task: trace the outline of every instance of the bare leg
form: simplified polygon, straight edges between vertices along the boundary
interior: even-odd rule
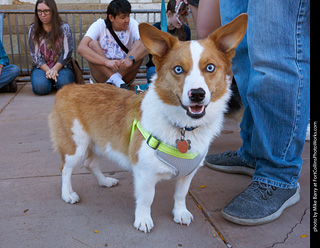
[[[133,65],[125,71],[119,71],[119,72],[122,76],[123,82],[124,80],[127,84],[133,81],[136,76],[141,65],[143,61],[144,60],[139,60],[141,61],[136,61],[134,65]]]
[[[209,34],[210,34],[214,31],[221,26],[220,13],[219,0],[201,0],[199,3],[198,9],[198,13],[201,15],[197,15],[196,27],[198,38],[198,39],[202,39],[207,38]]]
[[[191,12],[192,16],[195,26],[196,27],[197,27],[197,23],[198,11],[198,7],[197,7],[190,5],[189,5]]]
[[[91,63],[89,63],[90,72],[96,81],[96,82],[103,83],[107,81],[116,71],[114,71],[107,67],[102,65],[98,65]],[[124,82],[126,83],[130,83],[135,77],[139,69],[142,62],[143,62],[143,58],[142,60],[136,61],[135,64],[126,70],[120,70],[118,71],[121,75]],[[103,56],[105,56],[105,55],[98,41],[93,40],[89,43],[89,47],[94,51],[99,54]]]
[[[101,65],[94,64],[89,62],[89,67],[90,71],[96,82],[101,83],[103,83],[107,81],[107,79],[116,72],[105,66]],[[89,44],[89,47],[94,51],[99,54],[103,56],[105,56],[105,55],[98,41],[96,41],[92,40]]]

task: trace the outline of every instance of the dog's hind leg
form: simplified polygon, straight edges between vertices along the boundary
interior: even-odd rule
[[[105,177],[101,171],[99,167],[99,157],[98,157],[94,154],[92,154],[85,162],[85,166],[96,178],[98,182],[99,186],[106,187],[111,187],[117,185],[118,181],[119,180],[109,177]]]
[[[65,154],[64,162],[65,161],[62,171],[62,198],[65,202],[73,204],[79,201],[80,199],[77,193],[73,191],[71,180],[71,176],[74,168],[78,166],[83,166],[86,159],[87,159],[90,140],[89,135],[84,131],[82,126],[79,121],[75,119],[72,126],[71,130],[73,134],[72,137],[76,148],[75,153],[71,155]]]
[[[183,178],[177,180],[176,185],[176,187],[174,197],[174,207],[172,212],[174,216],[174,222],[178,223],[179,224],[184,224],[188,226],[190,225],[190,224],[193,220],[193,216],[188,210],[186,207],[186,196],[188,192],[190,185],[192,179],[195,173],[195,170],[194,172],[187,176]]]
[[[71,178],[72,172],[75,167],[80,164],[80,159],[76,155],[70,156],[66,155],[66,161],[63,167],[62,174],[62,198],[65,202],[73,204],[79,202],[80,199],[77,193],[73,191],[72,185],[71,182]]]

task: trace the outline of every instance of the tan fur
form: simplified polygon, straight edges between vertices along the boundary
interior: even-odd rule
[[[132,164],[135,165],[138,161],[138,152],[140,148],[143,141],[145,141],[144,137],[142,135],[139,131],[135,132],[134,132],[133,136],[132,141],[129,148],[129,153],[130,157],[129,157]]]
[[[65,86],[57,93],[56,100],[52,112],[49,117],[49,124],[53,141],[55,146],[60,152],[63,161],[65,156],[75,154],[75,145],[72,136],[71,130],[74,119],[78,119],[84,128],[84,131],[88,133],[91,138],[93,143],[104,149],[109,141],[114,150],[122,151],[125,155],[129,156],[129,142],[132,124],[134,119],[140,120],[141,116],[140,110],[140,106],[143,94],[137,95],[134,92],[122,90],[114,86],[102,84],[90,85],[82,85],[84,86],[72,85]],[[131,158],[136,161],[135,154],[131,154]],[[132,149],[134,153],[137,150]]]
[[[179,105],[176,95],[181,95],[182,90],[187,74],[179,75],[174,74],[173,70],[175,66],[180,65],[187,71],[191,70],[189,42],[181,42],[177,39],[169,34],[164,32],[160,35],[156,27],[148,27],[148,24],[140,24],[139,28],[140,34],[147,34],[141,36],[144,45],[150,50],[154,57],[153,59],[156,67],[158,77],[155,82],[157,85],[156,91],[163,102],[173,105]],[[204,70],[208,63],[213,63],[216,67],[215,73],[210,74],[206,73],[201,74],[205,77],[207,82],[212,82],[209,89],[212,93],[212,103],[225,94],[228,86],[225,82],[226,72],[230,70],[231,66],[231,60],[235,54],[234,50],[243,37],[248,19],[247,15],[241,15],[227,25],[223,26],[211,35],[207,39],[199,41],[202,46],[210,48],[202,55],[199,67]],[[236,23],[239,25],[234,25]]]
[[[155,186],[157,182],[174,178],[177,180],[176,190],[174,196],[173,220],[177,223],[188,225],[193,221],[193,215],[187,210],[185,200],[192,178],[202,163],[211,141],[220,132],[227,101],[230,95],[226,73],[230,68],[235,48],[241,40],[246,30],[247,15],[241,15],[232,22],[222,27],[207,39],[201,41],[181,42],[176,38],[147,24],[140,24],[139,29],[142,42],[153,55],[157,70],[157,78],[146,93],[137,95],[131,91],[120,89],[114,86],[104,84],[68,85],[59,90],[49,119],[51,135],[55,148],[59,150],[62,160],[62,199],[66,202],[74,204],[81,199],[72,188],[71,177],[73,168],[84,164],[89,171],[95,176],[100,186],[111,187],[118,183],[117,179],[105,177],[99,168],[99,156],[104,156],[117,161],[120,165],[131,166],[134,180],[136,204],[134,227],[146,233],[150,231],[154,225],[151,216],[151,205],[154,198]],[[197,127],[186,134],[186,138],[193,141],[189,152],[198,154],[202,161],[190,170],[178,177],[179,173],[166,163],[156,157],[155,152],[146,144],[145,139],[139,131],[134,132],[130,143],[130,136],[134,119],[140,121],[143,128],[166,145],[175,146],[177,138],[181,138],[181,131],[183,127]],[[205,95],[202,100],[194,99],[191,92],[201,88]],[[176,66],[182,67],[183,73],[178,73],[174,70]],[[211,64],[215,66],[215,70],[208,69]]]
[[[99,85],[68,85],[58,92],[52,112],[49,117],[49,124],[54,145],[60,152],[62,160],[61,170],[64,164],[65,155],[74,155],[76,147],[72,135],[71,128],[75,119],[79,120],[85,131],[91,137],[92,142],[105,149],[107,143],[111,144],[113,149],[119,151],[128,156],[133,162],[137,162],[136,154],[143,137],[135,133],[131,150],[129,144],[132,123],[134,119],[141,119],[140,105],[144,94],[136,95],[132,92],[119,89],[110,85],[97,84]],[[181,95],[186,75],[177,75],[173,73],[173,67],[180,65],[187,71],[191,70],[189,42],[181,42],[169,34],[162,32],[147,24],[140,24],[139,28],[143,43],[153,54],[158,76],[155,83],[157,85],[156,90],[161,100],[165,103],[178,106],[180,104],[177,97]],[[246,29],[247,16],[241,15],[231,23],[239,22],[239,25],[225,25],[212,34],[208,39],[199,41],[203,47],[211,47],[202,55],[199,67],[204,68],[210,61],[217,67],[214,74],[202,73],[207,82],[212,82],[209,89],[213,93],[211,102],[219,99],[225,92],[228,86],[225,82],[226,73],[230,68],[230,62],[234,54],[234,49],[243,37],[242,32],[235,32],[235,29]],[[230,37],[230,32],[235,33],[234,37]],[[128,150],[132,151],[131,156]]]

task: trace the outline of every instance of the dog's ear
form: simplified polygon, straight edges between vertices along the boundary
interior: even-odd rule
[[[155,27],[154,27],[149,24],[145,23],[140,23],[139,26],[140,38],[145,46],[150,52],[153,55],[161,57],[167,54],[170,49],[174,46],[174,44],[178,42],[178,39],[169,34],[165,32],[161,31]]]
[[[235,47],[236,48],[243,38],[245,34],[247,26],[248,20],[248,15],[246,14],[241,14],[232,21],[229,23],[221,27],[212,34],[209,37],[209,39],[213,40],[219,50],[225,53],[234,52]]]

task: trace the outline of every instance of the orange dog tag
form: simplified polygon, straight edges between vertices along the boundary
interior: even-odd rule
[[[185,153],[189,150],[189,142],[191,141],[187,142],[186,140],[179,140],[177,143],[177,149],[180,151],[178,152]]]
[[[178,138],[176,141],[176,146],[180,153],[185,153],[189,150],[191,149],[191,145],[190,147],[191,141],[187,139],[186,141],[185,138],[185,128],[181,129],[180,128],[180,132],[181,136],[179,140]]]

